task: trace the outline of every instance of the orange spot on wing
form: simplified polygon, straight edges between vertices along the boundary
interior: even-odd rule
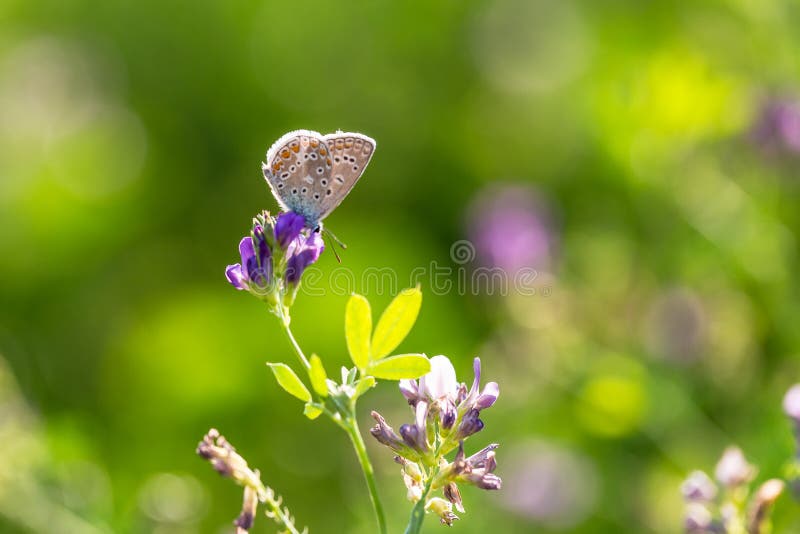
[[[298,153],[299,151],[299,145],[295,143],[296,144],[291,145],[290,148],[294,153]]]
[[[324,156],[328,153],[327,152],[325,148],[321,148],[319,151],[320,155]]]
[[[282,158],[287,159],[290,157],[290,151],[286,149],[283,149],[280,154]]]

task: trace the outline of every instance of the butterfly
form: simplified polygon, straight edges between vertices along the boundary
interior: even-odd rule
[[[318,231],[322,231],[322,220],[332,212],[350,192],[363,173],[371,159],[376,146],[375,140],[363,134],[338,131],[327,135],[307,130],[296,130],[283,135],[267,151],[266,162],[262,163],[262,170],[273,194],[281,208],[301,215],[305,218],[307,227]]]

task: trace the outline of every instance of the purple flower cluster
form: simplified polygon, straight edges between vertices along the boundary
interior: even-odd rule
[[[277,218],[273,217],[266,211],[254,219],[251,234],[243,238],[238,245],[242,263],[230,265],[226,268],[226,278],[238,290],[246,290],[266,300],[278,302],[278,293],[296,289],[306,268],[317,261],[325,246],[319,233],[306,229],[304,217],[293,212],[281,213]]]
[[[452,435],[452,441],[456,442],[478,432],[485,426],[479,417],[481,410],[491,407],[499,397],[499,385],[495,382],[490,382],[480,391],[481,364],[479,358],[475,358],[473,363],[474,379],[471,387],[468,391],[465,384],[457,382],[454,369],[448,358],[442,355],[431,358],[431,372],[418,380],[401,380],[399,384],[401,392],[417,413],[417,425],[429,415],[438,416],[440,421],[440,427],[447,436]],[[450,432],[459,421],[455,434]],[[410,425],[405,425],[399,429],[402,435],[404,428]]]
[[[456,517],[452,512],[453,504],[460,513],[464,511],[457,483],[465,483],[489,490],[501,489],[502,480],[493,473],[496,467],[495,454],[498,444],[491,444],[469,457],[464,453],[463,443],[469,437],[483,429],[484,424],[480,417],[481,411],[492,406],[499,396],[499,386],[495,381],[480,387],[481,369],[480,358],[474,360],[474,380],[469,390],[465,384],[457,382],[454,368],[448,358],[440,355],[430,359],[431,371],[418,380],[400,380],[400,390],[414,412],[414,422],[400,426],[398,435],[378,412],[371,412],[377,424],[369,431],[375,439],[397,453],[395,460],[403,466],[403,477],[411,502],[417,502],[423,497],[426,484],[433,490],[442,489],[446,500],[436,497],[426,500],[426,509],[435,512],[445,524],[451,524]],[[457,447],[458,451],[451,463],[443,457]]]
[[[691,534],[723,534],[727,532],[746,532],[754,534],[766,533],[769,529],[769,513],[774,503],[784,490],[784,482],[777,479],[770,479],[759,486],[747,503],[743,502],[750,492],[749,485],[756,475],[756,468],[747,461],[741,449],[737,447],[727,447],[715,468],[715,477],[719,487],[704,471],[693,471],[680,488],[687,506],[684,521],[684,531]]]

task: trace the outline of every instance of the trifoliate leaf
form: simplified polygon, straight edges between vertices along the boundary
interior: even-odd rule
[[[266,363],[271,369],[279,385],[288,393],[305,402],[311,401],[311,395],[307,388],[290,367],[282,363]]]
[[[408,334],[416,320],[421,306],[422,294],[420,288],[416,287],[402,290],[394,299],[385,310],[378,322],[372,340],[370,357],[373,362],[385,357],[393,351],[403,340]]]
[[[315,419],[321,415],[323,411],[319,405],[314,403],[309,402],[304,405],[304,415],[311,420]]]
[[[426,356],[421,354],[405,354],[389,357],[373,363],[368,367],[367,372],[377,378],[389,380],[412,379],[417,378],[429,372],[431,368],[430,363]]]
[[[323,397],[328,396],[328,390],[326,382],[327,378],[326,372],[320,359],[316,354],[312,354],[310,361],[309,377],[311,382],[312,387],[317,394]]]
[[[363,369],[368,365],[370,357],[370,337],[372,333],[372,321],[370,305],[366,298],[360,295],[354,294],[350,298],[347,304],[345,314],[345,332],[347,345],[351,359],[357,368]]]

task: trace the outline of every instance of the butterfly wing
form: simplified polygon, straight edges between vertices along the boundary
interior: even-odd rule
[[[336,132],[323,137],[332,161],[331,176],[314,184],[320,186],[315,192],[320,194],[319,213],[319,219],[324,218],[334,210],[350,192],[363,173],[371,159],[376,146],[375,140],[363,134],[355,133]]]
[[[283,209],[292,211],[305,216],[308,226],[314,228],[327,213],[322,208],[326,186],[330,184],[333,161],[325,138],[317,132],[305,130],[297,130],[286,134],[276,141],[267,152],[266,162],[262,164],[262,170],[274,196]]]

